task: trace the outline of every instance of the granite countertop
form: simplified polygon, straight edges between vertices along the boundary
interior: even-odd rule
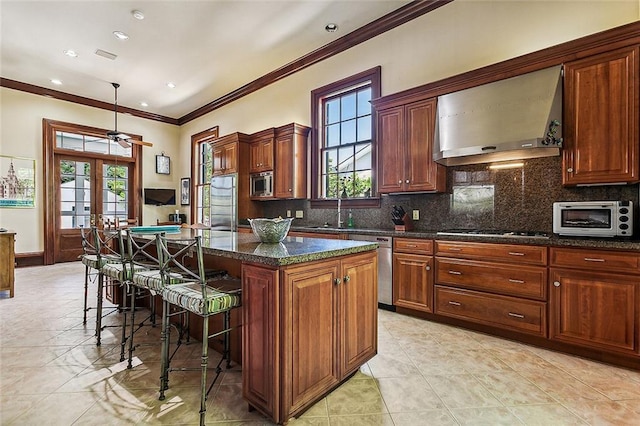
[[[298,231],[316,233],[332,233],[398,237],[445,240],[511,244],[523,244],[564,247],[611,249],[635,251],[640,250],[640,240],[636,238],[632,239],[613,238],[564,237],[553,235],[548,238],[541,238],[518,236],[505,237],[470,235],[440,235],[435,231],[419,231],[399,232],[389,229],[342,228],[308,227],[301,226],[297,227],[291,227],[291,231]]]
[[[331,258],[351,254],[374,250],[378,247],[378,243],[347,240],[334,240],[317,238],[297,237],[287,237],[282,243],[261,243],[258,237],[248,233],[191,229],[182,228],[179,233],[166,233],[168,238],[178,240],[186,238],[191,238],[197,235],[202,236],[203,254],[218,256],[273,266],[283,266]]]

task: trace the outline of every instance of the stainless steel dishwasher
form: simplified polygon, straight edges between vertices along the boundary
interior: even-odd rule
[[[349,234],[349,239],[353,240],[375,242],[379,244],[378,255],[378,304],[379,308],[390,310],[394,310],[392,295],[393,290],[392,283],[392,237],[384,237],[372,235],[354,234]]]

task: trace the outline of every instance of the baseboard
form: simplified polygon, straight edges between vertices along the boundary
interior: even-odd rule
[[[44,252],[29,252],[27,253],[15,253],[15,259],[16,267],[40,266],[44,265]]]

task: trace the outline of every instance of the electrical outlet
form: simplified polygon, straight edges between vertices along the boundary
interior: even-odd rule
[[[287,210],[286,212],[286,216],[287,218],[291,218],[292,217],[292,213],[291,210]]]
[[[419,210],[413,210],[412,215],[412,219],[415,220],[419,220],[420,217]]]
[[[296,210],[295,213],[295,217],[298,218],[303,218],[304,216],[304,211],[300,210]]]

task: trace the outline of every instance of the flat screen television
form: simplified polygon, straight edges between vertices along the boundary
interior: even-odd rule
[[[176,205],[176,193],[175,189],[148,188],[144,188],[144,203],[150,205]]]

